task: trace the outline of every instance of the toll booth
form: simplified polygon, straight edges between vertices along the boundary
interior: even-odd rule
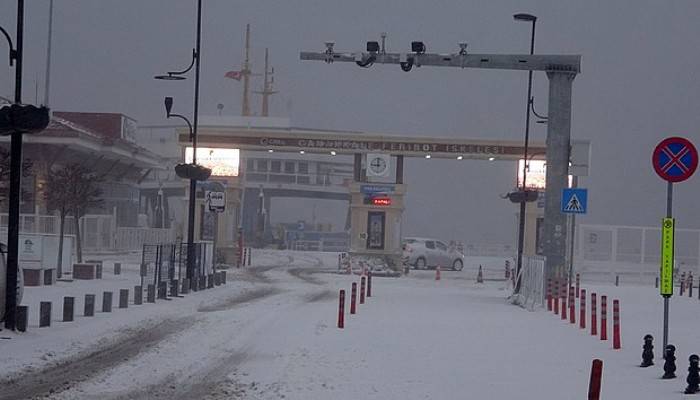
[[[402,217],[404,209],[404,197],[406,188],[405,184],[379,184],[356,182],[350,186],[351,199],[350,204],[351,232],[350,237],[350,255],[371,256],[381,258],[391,267],[400,265],[402,249],[401,245],[402,237]]]

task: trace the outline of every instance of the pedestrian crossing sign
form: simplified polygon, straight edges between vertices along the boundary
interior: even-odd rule
[[[577,188],[563,189],[561,204],[561,213],[582,214],[587,214],[587,189]]]

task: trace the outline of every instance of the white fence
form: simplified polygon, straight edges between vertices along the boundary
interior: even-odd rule
[[[143,244],[157,244],[170,242],[174,240],[173,231],[169,229],[145,228],[115,227],[113,215],[88,215],[80,218],[81,242],[83,250],[88,251],[137,250],[142,249]],[[20,233],[33,234],[59,234],[60,222],[58,216],[48,215],[20,215]],[[0,217],[0,232],[2,241],[7,243],[7,233],[8,215],[3,213]],[[75,235],[75,225],[73,217],[66,217],[64,231],[66,235]]]
[[[544,257],[525,257],[523,260],[523,265],[519,275],[515,279],[520,281],[520,293],[511,295],[511,302],[529,310],[533,310],[544,305],[545,295],[545,276],[544,271],[545,261]]]

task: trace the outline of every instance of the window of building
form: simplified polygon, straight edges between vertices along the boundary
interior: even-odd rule
[[[276,161],[272,160],[271,163],[270,171],[274,173],[280,173],[281,171],[281,161]]]
[[[294,174],[295,172],[295,166],[294,162],[286,161],[288,162],[285,162],[284,172],[288,174]]]
[[[308,174],[309,171],[307,162],[299,162],[298,167],[298,173],[301,174]]]
[[[257,160],[257,171],[262,172],[267,172],[268,170],[268,160]]]

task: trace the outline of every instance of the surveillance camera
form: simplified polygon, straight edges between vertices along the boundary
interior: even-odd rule
[[[418,54],[422,54],[426,52],[426,47],[424,43],[420,41],[413,41],[411,44],[412,53],[413,52]]]

